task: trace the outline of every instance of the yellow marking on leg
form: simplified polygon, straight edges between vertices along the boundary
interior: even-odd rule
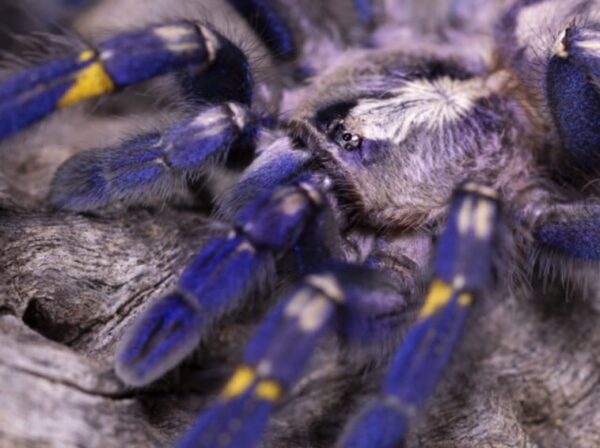
[[[221,395],[225,398],[232,398],[240,395],[247,391],[254,382],[256,378],[256,375],[253,369],[247,366],[240,366],[235,372],[224,388]]]
[[[458,302],[459,306],[465,307],[471,305],[473,301],[473,297],[471,294],[467,293],[463,293],[458,297]]]
[[[262,380],[257,386],[255,390],[255,396],[260,399],[267,401],[274,402],[278,400],[282,397],[283,393],[283,389],[280,383],[276,381],[272,380]]]
[[[429,317],[447,304],[450,300],[454,291],[453,287],[441,280],[437,279],[432,282],[432,283],[424,305],[423,306],[420,311],[419,316],[422,319]]]
[[[81,53],[80,52],[79,58],[78,58],[80,62],[86,62],[92,60],[96,55],[96,53],[92,50],[86,50]]]
[[[114,83],[110,76],[101,62],[96,61],[76,72],[74,83],[57,103],[58,108],[62,108],[85,99],[91,98],[112,92],[115,88]],[[84,52],[79,56],[79,61],[84,62],[95,59],[96,55],[93,51],[89,50]]]

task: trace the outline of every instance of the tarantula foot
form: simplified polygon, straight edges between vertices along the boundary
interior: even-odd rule
[[[597,174],[600,170],[600,55],[597,50],[600,45],[600,32],[594,29],[582,28],[574,26],[566,29],[559,38],[555,47],[555,53],[550,60],[546,76],[548,102],[564,149],[572,161],[582,170]]]
[[[96,149],[80,153],[71,158],[58,169],[51,186],[50,199],[53,205],[58,208],[77,211],[87,211],[105,207],[117,201],[127,204],[148,203],[169,199],[177,191],[185,189],[188,180],[194,180],[214,166],[237,161],[247,161],[253,156],[256,131],[256,121],[245,107],[233,102],[201,108],[193,117],[177,123],[161,136],[154,134],[137,137],[116,148]]]
[[[390,296],[396,293],[380,283],[381,277],[366,267],[330,262],[329,266],[304,277],[297,287],[266,317],[247,346],[242,364],[226,384],[217,402],[201,415],[196,425],[182,440],[181,447],[206,447],[251,448],[259,442],[270,415],[284,395],[299,379],[323,335],[337,323],[341,326],[345,334],[356,332],[359,327],[345,328],[364,318],[362,311],[370,307],[371,312],[385,308],[392,300]],[[347,319],[349,314],[358,314],[353,318]]]
[[[291,247],[322,205],[322,199],[318,191],[305,182],[281,188],[251,204],[239,215],[236,228],[226,236],[216,237],[208,243],[182,275],[175,292],[150,306],[130,331],[117,355],[117,372],[128,384],[141,385],[154,380],[169,370],[191,352],[210,323],[237,305],[253,289],[268,270],[274,258]]]

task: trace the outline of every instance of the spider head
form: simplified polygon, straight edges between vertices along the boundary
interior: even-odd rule
[[[508,81],[504,72],[488,75],[475,72],[469,64],[452,58],[416,58],[404,55],[365,55],[362,60],[351,61],[352,67],[360,66],[362,70],[344,66],[316,81],[317,95],[305,105],[296,121],[306,148],[313,153],[318,165],[333,180],[333,189],[340,203],[356,219],[373,227],[415,226],[436,217],[448,200],[454,185],[468,177],[494,184],[516,161],[514,144],[521,133],[517,123],[518,106],[505,93]]]

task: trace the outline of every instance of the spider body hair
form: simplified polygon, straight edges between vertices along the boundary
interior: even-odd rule
[[[98,39],[91,50],[22,71],[0,84],[0,116],[4,112],[0,135],[8,136],[55,110],[95,96],[151,86],[164,98],[151,111],[173,107],[169,124],[116,145],[90,145],[96,149],[76,154],[56,171],[48,199],[55,209],[102,214],[116,205],[125,210],[150,204],[177,207],[176,198],[196,184],[210,188],[211,218],[223,222],[181,274],[174,289],[149,305],[122,339],[116,354],[116,374],[128,385],[145,386],[175,368],[225,320],[258,296],[283,296],[257,327],[236,369],[214,402],[202,410],[196,424],[180,439],[180,447],[246,447],[259,445],[269,431],[270,418],[310,376],[310,368],[336,346],[337,375],[347,369],[360,385],[359,412],[341,429],[351,411],[345,408],[330,430],[339,447],[391,447],[401,443],[442,377],[476,298],[537,297],[536,283],[560,290],[569,281],[585,282],[600,260],[598,191],[593,182],[599,168],[600,78],[599,38],[600,6],[599,1],[516,0],[503,13],[496,4],[494,35],[489,30],[491,22],[476,15],[468,24],[462,8],[474,2],[442,2],[437,13],[412,25],[410,20],[427,14],[432,2],[338,0],[329,4],[307,0],[257,0],[221,2],[214,14],[230,18],[253,43],[250,51],[197,15],[214,3],[208,0],[199,5],[177,1],[170,12],[162,1],[135,16],[123,18],[119,33]],[[299,416],[289,425],[304,428],[326,413],[327,406],[307,406],[316,413]],[[96,29],[110,0],[79,22]],[[153,22],[187,10],[186,20]],[[122,10],[133,10],[139,3],[129,0]],[[163,97],[172,88],[173,98]]]

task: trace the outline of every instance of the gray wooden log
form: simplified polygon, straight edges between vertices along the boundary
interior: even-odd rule
[[[171,445],[190,425],[199,411],[212,399],[239,358],[243,346],[260,313],[231,317],[185,366],[148,388],[134,391],[121,383],[112,370],[115,345],[144,306],[169,291],[186,262],[215,229],[206,218],[192,211],[170,209],[121,212],[103,218],[56,213],[46,209],[44,199],[53,171],[71,154],[98,144],[109,145],[136,128],[139,118],[96,118],[92,123],[76,109],[46,120],[41,127],[0,146],[0,447],[154,447]],[[526,298],[492,297],[477,304],[459,352],[426,412],[411,431],[406,447],[558,447],[599,448],[600,444],[600,296],[593,287],[584,297],[576,290],[567,301],[561,289],[536,290]],[[307,374],[271,422],[267,447],[330,447],[342,421],[364,402],[366,394],[377,389],[379,374],[367,375],[346,359],[333,339],[323,346]],[[67,129],[60,128],[60,123],[70,123]],[[85,126],[85,133],[72,132]]]

